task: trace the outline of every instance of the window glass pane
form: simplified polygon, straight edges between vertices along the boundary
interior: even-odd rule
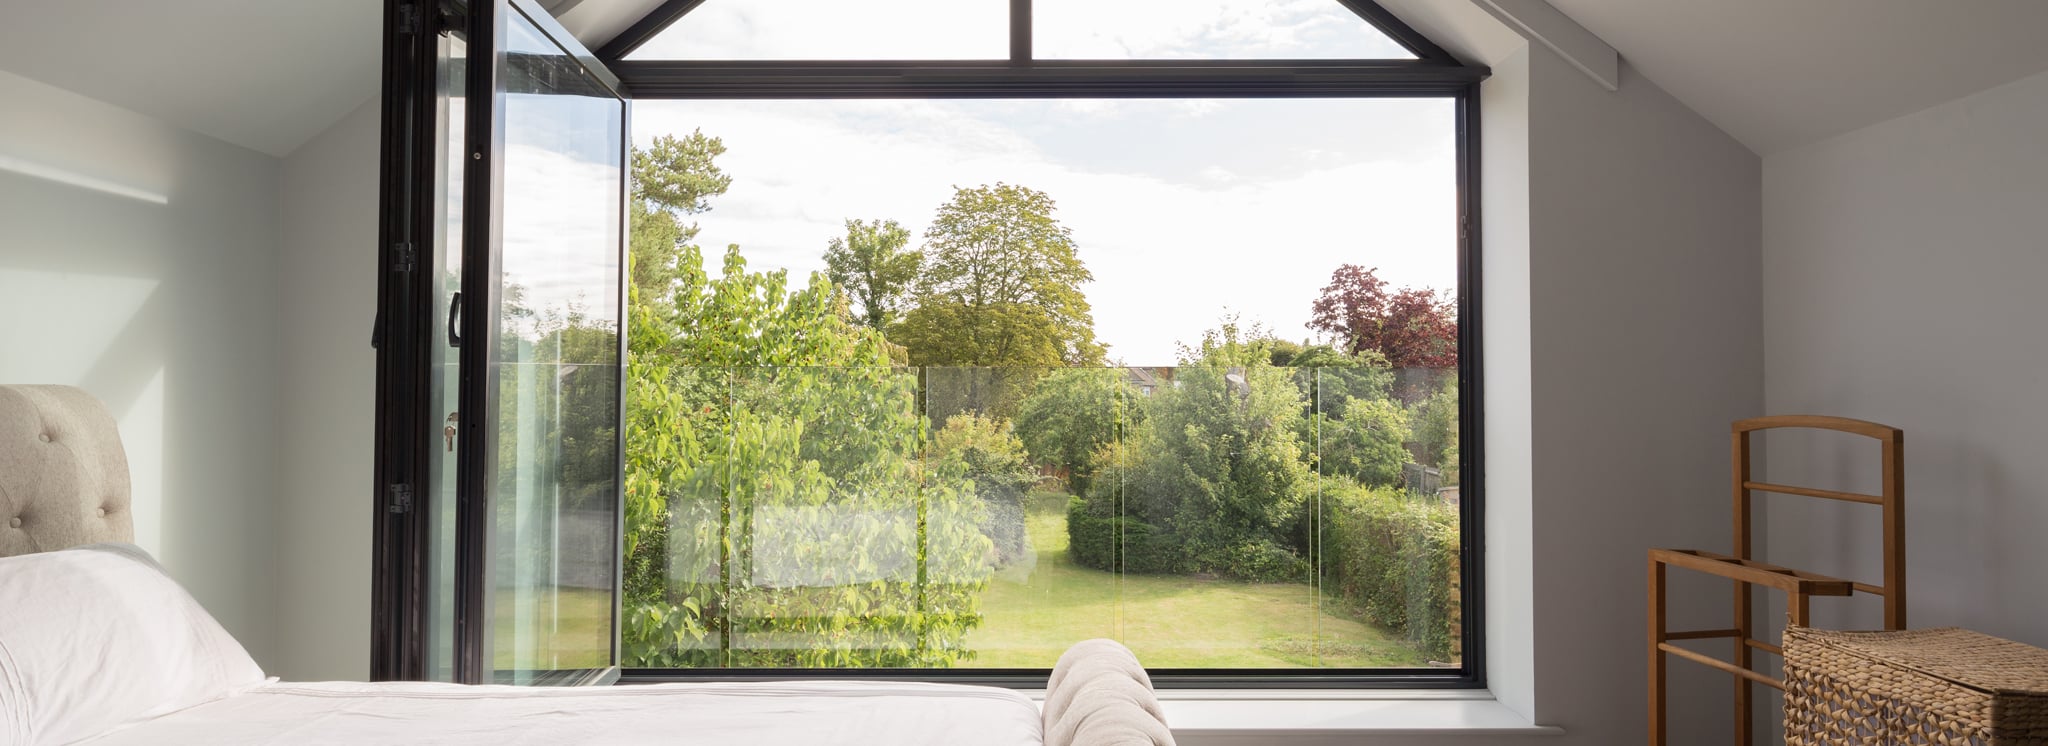
[[[1048,668],[1075,641],[1119,638],[1159,668],[1422,668],[1455,663],[1457,619],[1456,167],[1451,100],[1391,100],[741,101],[641,102],[635,124],[650,173],[636,210],[636,317],[628,478],[659,495],[627,528],[651,575],[628,575],[627,666]]]
[[[1041,59],[1415,59],[1414,54],[1335,0],[1033,0],[1034,57]]]
[[[844,0],[708,0],[627,56],[634,60],[678,59],[683,60],[873,60],[1006,59],[1009,55],[1007,0],[879,0],[855,2]]]
[[[1050,668],[1073,641],[1116,637],[1120,596],[1114,565],[1114,537],[1105,531],[1083,534],[1078,550],[1068,529],[1075,505],[1073,495],[1092,481],[1087,470],[1064,469],[1033,459],[1018,427],[1042,448],[1044,437],[1057,430],[1078,434],[1073,450],[1116,442],[1125,405],[1119,371],[1110,368],[932,367],[924,369],[927,413],[933,432],[928,449],[928,485],[942,489],[971,490],[981,515],[979,529],[992,543],[987,584],[979,598],[978,619],[964,638],[969,654],[957,666],[985,668]],[[1114,480],[1098,488],[1114,496]]]
[[[498,683],[544,683],[558,679],[559,673],[612,665],[619,495],[620,265],[624,106],[528,20],[516,14],[510,19],[505,55],[502,276],[497,318],[497,478],[493,504],[491,656]]]

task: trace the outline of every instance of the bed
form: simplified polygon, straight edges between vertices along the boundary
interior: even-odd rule
[[[569,688],[346,682],[290,683],[268,677],[229,634],[144,551],[133,545],[126,460],[112,417],[87,393],[63,386],[0,386],[0,556],[0,744],[176,745],[181,744],[636,744],[985,744],[989,746],[1172,746],[1147,675],[1127,649],[1107,639],[1079,642],[1056,665],[1042,704],[1009,689],[919,682],[748,682]]]

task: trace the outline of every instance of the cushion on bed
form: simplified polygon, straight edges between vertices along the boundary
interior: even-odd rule
[[[235,693],[265,682],[263,672],[240,645],[144,551],[130,544],[100,544],[0,559],[0,685],[0,744],[64,744]]]

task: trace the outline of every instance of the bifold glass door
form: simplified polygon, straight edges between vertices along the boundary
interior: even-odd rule
[[[560,685],[608,682],[618,674],[627,102],[618,81],[536,4],[526,0],[475,0],[389,6],[387,46],[386,107],[406,107],[387,117],[385,226],[392,246],[380,325],[380,419],[408,424],[380,430],[379,493],[391,496],[379,509],[375,677],[481,683]]]
[[[615,79],[535,4],[494,0],[471,9],[472,58],[492,62],[469,67],[471,100],[491,99],[491,108],[470,113],[468,184],[489,186],[468,191],[466,213],[489,217],[465,221],[465,277],[464,307],[461,475],[457,543],[458,627],[456,673],[464,681],[528,684],[585,683],[616,675],[621,474],[623,267],[627,105]],[[493,37],[488,58],[473,54],[486,32]]]

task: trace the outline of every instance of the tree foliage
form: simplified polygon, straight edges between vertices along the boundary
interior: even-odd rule
[[[650,303],[671,296],[679,279],[681,252],[696,236],[697,226],[683,222],[684,216],[702,213],[710,209],[708,200],[728,190],[732,180],[713,161],[726,150],[721,140],[695,131],[681,138],[668,135],[658,136],[647,150],[633,148],[631,160],[634,180],[633,198],[629,205],[631,275],[634,285],[649,296]]]
[[[979,529],[994,543],[995,565],[1009,566],[1024,557],[1028,550],[1025,523],[1024,497],[1038,478],[1028,463],[1024,447],[1007,422],[970,413],[952,415],[930,438],[928,464],[934,478],[950,482],[966,481],[972,483],[975,495],[986,509]]]
[[[1341,418],[1323,418],[1321,425],[1320,461],[1323,474],[1345,476],[1370,486],[1397,486],[1402,484],[1402,466],[1410,459],[1405,443],[1411,438],[1407,413],[1397,403],[1379,398],[1354,398],[1347,402]]]
[[[1077,512],[1120,520],[1126,533],[1135,525],[1170,536],[1164,544],[1179,553],[1178,560],[1161,565],[1263,581],[1298,580],[1307,575],[1307,500],[1313,493],[1313,479],[1298,422],[1306,413],[1306,403],[1293,369],[1272,366],[1267,341],[1230,322],[1208,333],[1197,347],[1185,348],[1173,382],[1142,401],[1143,417],[1120,441],[1100,451],[1101,470]],[[1090,537],[1072,532],[1090,526],[1086,521],[1069,526],[1077,548]],[[1075,560],[1086,563],[1090,558],[1080,549]]]
[[[1348,264],[1339,267],[1312,306],[1311,329],[1334,336],[1345,351],[1355,354],[1369,350],[1378,351],[1394,367],[1452,368],[1457,366],[1458,334],[1453,301],[1435,292],[1423,289],[1405,288],[1390,292],[1386,282],[1376,276],[1376,270]]]
[[[1116,440],[1136,409],[1129,404],[1123,369],[1087,367],[1056,369],[1037,382],[1014,416],[1015,430],[1033,461],[1058,468],[1065,473],[1068,489],[1075,494],[1084,494],[1099,465],[1097,457],[1103,447]]]
[[[1024,187],[1001,184],[957,189],[953,198],[943,205],[925,235],[922,268],[915,291],[914,307],[890,335],[907,348],[913,365],[974,366],[1025,368],[1099,364],[1105,349],[1095,341],[1090,307],[1080,286],[1094,279],[1077,255],[1071,232],[1054,218],[1055,204],[1047,194]]]
[[[893,220],[864,222],[850,219],[845,222],[846,236],[832,238],[825,253],[826,277],[856,305],[856,318],[869,329],[883,330],[901,316],[920,270],[922,255],[907,248],[911,233]]]
[[[791,289],[785,272],[750,272],[737,247],[727,249],[720,278],[710,278],[680,216],[702,210],[729,182],[712,163],[718,141],[695,135],[635,155],[636,193],[631,250],[635,282],[630,291],[623,639],[626,665],[660,667],[749,666],[945,666],[966,658],[965,633],[977,623],[978,594],[990,573],[991,542],[980,530],[985,509],[965,474],[926,474],[916,376],[891,366],[890,345],[878,331],[854,326],[842,317],[833,285],[817,276],[803,289]],[[749,646],[747,639],[797,636],[808,643],[794,648]]]

